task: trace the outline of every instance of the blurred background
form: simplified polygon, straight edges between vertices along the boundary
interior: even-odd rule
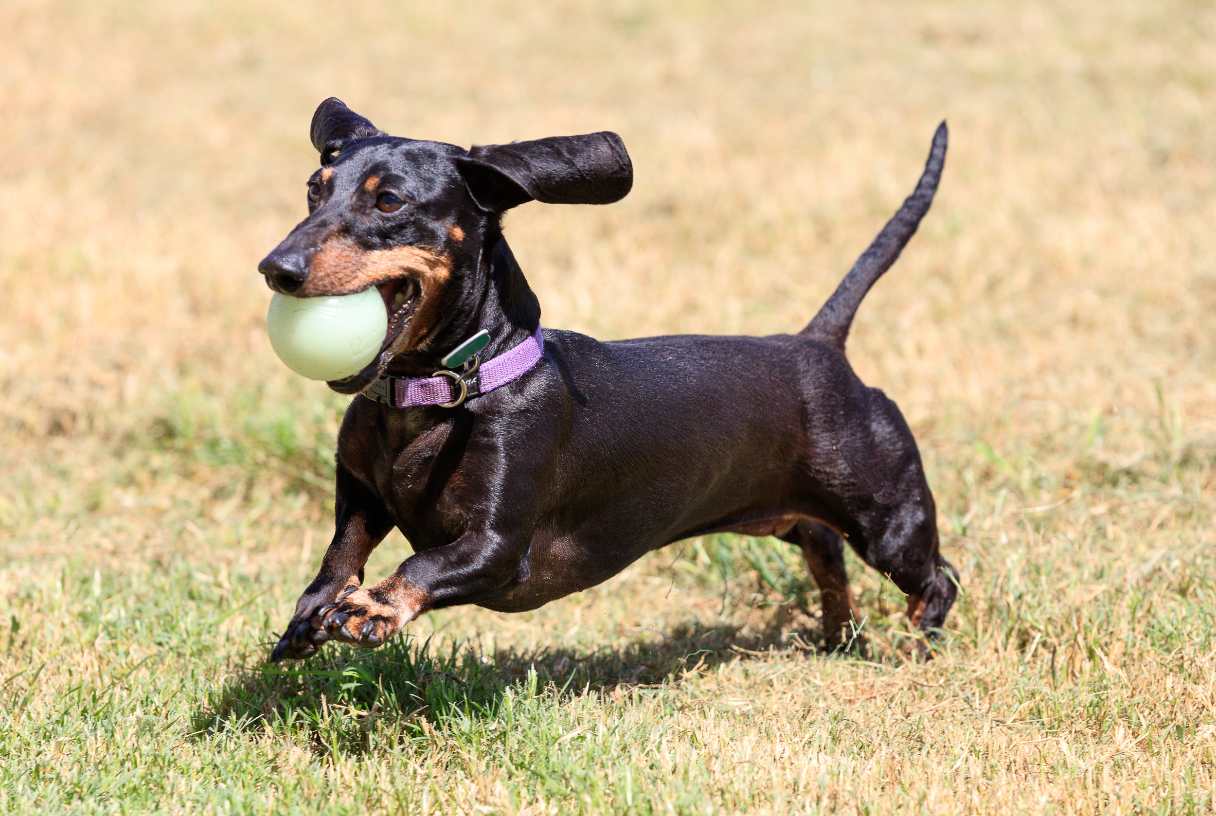
[[[1216,8],[1205,2],[847,4],[782,2],[386,4],[38,2],[7,0],[2,6],[0,181],[0,596],[13,615],[0,665],[4,676],[45,666],[29,692],[28,729],[81,677],[100,679],[146,658],[184,680],[183,709],[203,732],[232,725],[199,701],[255,667],[328,542],[334,436],[346,400],[292,374],[273,357],[263,326],[269,294],[254,266],[305,213],[305,181],[318,162],[306,132],[315,104],[333,94],[390,133],[470,145],[608,129],[621,133],[635,161],[635,191],[620,204],[602,208],[527,205],[507,216],[507,235],[543,306],[543,324],[613,338],[669,332],[778,333],[802,327],[915,182],[937,121],[949,119],[951,148],[938,201],[901,260],[864,303],[849,345],[854,367],[901,404],[920,442],[938,500],[945,549],[969,588],[955,618],[954,676],[1008,661],[1008,684],[1044,687],[1075,650],[1074,684],[1123,675],[1122,700],[1211,699],[1210,679],[1183,695],[1180,663],[1209,666],[1213,482],[1216,478],[1216,128]],[[795,558],[774,545],[714,537],[650,558],[607,587],[514,618],[461,609],[419,622],[420,633],[488,637],[486,652],[560,646],[586,656],[605,644],[670,643],[673,626],[729,626],[744,632],[806,588]],[[891,588],[852,561],[880,663],[897,653],[901,607]],[[1189,743],[1211,746],[1209,732],[1157,750],[1144,789],[1176,779]],[[1003,769],[1009,793],[1053,800],[1060,791]],[[629,653],[611,664],[662,682],[671,666]],[[1098,755],[1109,734],[1080,727],[1074,756]],[[802,669],[831,683],[858,667],[831,660]],[[408,550],[397,536],[377,554],[376,569],[389,570]],[[1142,725],[1160,738],[1179,710],[1144,715]],[[882,730],[882,699],[852,716]],[[542,678],[566,672],[565,656],[540,661]],[[789,780],[755,785],[756,808]],[[797,627],[780,624],[762,648],[784,644]],[[85,769],[97,756],[72,750],[66,755]],[[1149,636],[1173,620],[1176,640]],[[865,777],[838,783],[860,797]]]

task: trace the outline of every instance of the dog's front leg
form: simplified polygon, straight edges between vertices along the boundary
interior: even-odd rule
[[[356,590],[362,582],[364,567],[371,553],[392,528],[392,521],[379,499],[339,463],[337,471],[337,485],[335,507],[335,532],[316,576],[299,599],[292,618],[271,656],[272,661],[288,658],[302,658],[313,654],[328,637],[322,622],[325,613],[330,610],[342,594]]]
[[[343,595],[335,606],[325,612],[323,624],[330,638],[372,648],[381,645],[422,612],[434,608],[478,601],[516,581],[519,575],[521,560],[527,544],[527,535],[504,536],[490,531],[479,530],[468,532],[449,544],[416,553],[400,565],[393,575],[371,587],[358,589]]]

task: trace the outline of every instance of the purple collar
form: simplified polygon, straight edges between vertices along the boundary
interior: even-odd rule
[[[361,392],[362,396],[395,408],[431,406],[455,409],[467,400],[490,392],[515,380],[530,370],[542,359],[544,341],[539,325],[533,335],[507,351],[482,363],[474,356],[458,370],[439,370],[430,377],[379,377]]]

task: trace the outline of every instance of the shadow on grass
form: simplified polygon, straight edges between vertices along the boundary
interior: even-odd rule
[[[729,662],[758,659],[774,653],[821,653],[797,635],[788,635],[779,615],[762,631],[746,634],[740,626],[693,623],[678,626],[657,641],[637,642],[622,647],[582,651],[563,648],[543,648],[532,651],[506,649],[485,655],[474,644],[459,641],[441,652],[432,643],[400,638],[373,652],[330,646],[308,662],[247,669],[215,691],[193,719],[195,737],[252,732],[291,733],[303,729],[322,753],[358,754],[370,746],[370,723],[392,721],[404,738],[429,738],[452,724],[498,719],[506,698],[546,696],[552,701],[590,694],[614,693],[617,689],[678,683],[685,673],[703,671]]]

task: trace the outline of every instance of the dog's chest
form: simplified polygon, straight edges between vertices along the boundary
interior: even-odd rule
[[[464,436],[458,423],[450,421],[428,423],[406,415],[383,417],[379,421],[350,423],[340,437],[338,454],[342,464],[367,485],[371,486],[416,549],[423,549],[453,540],[466,527],[459,496],[462,481],[458,467]]]

